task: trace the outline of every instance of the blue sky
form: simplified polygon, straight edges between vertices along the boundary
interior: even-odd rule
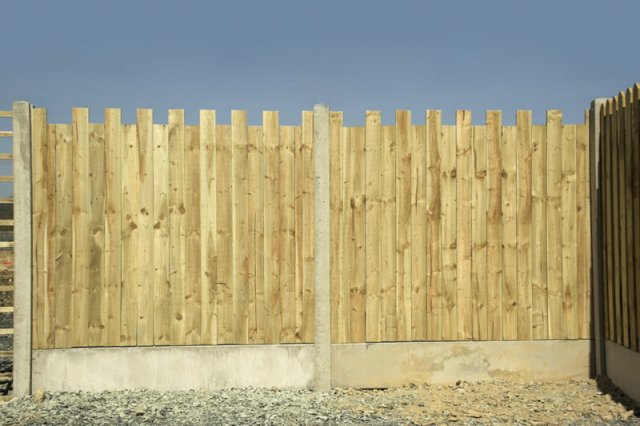
[[[72,106],[90,107],[92,121],[101,122],[104,107],[121,107],[125,121],[133,122],[136,107],[154,107],[156,122],[166,122],[167,108],[185,108],[187,121],[196,123],[199,108],[216,108],[220,122],[228,122],[231,109],[248,109],[250,124],[259,124],[262,110],[279,110],[282,124],[298,124],[301,110],[311,108],[316,103],[328,103],[332,109],[344,111],[346,124],[363,124],[366,110],[382,110],[384,123],[391,123],[396,109],[412,109],[415,123],[424,121],[424,109],[443,109],[444,122],[453,122],[455,109],[472,109],[474,123],[483,123],[485,109],[503,109],[505,123],[513,122],[516,109],[533,109],[535,122],[543,122],[545,109],[563,109],[566,123],[583,121],[583,112],[593,98],[611,95],[640,79],[637,22],[640,12],[640,0],[529,1],[336,1],[170,1],[156,0],[102,1],[0,0],[0,76],[0,109],[8,109],[13,100],[21,99],[48,108],[51,122],[69,122]]]

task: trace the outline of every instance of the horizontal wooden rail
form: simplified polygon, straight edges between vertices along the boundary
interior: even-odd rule
[[[14,307],[10,306],[3,306],[1,307],[0,308],[0,313],[13,313],[14,311]]]
[[[0,153],[0,160],[13,160],[14,157],[13,154],[9,153]]]
[[[0,117],[5,117],[9,118],[12,117],[12,111],[0,110]]]
[[[4,291],[5,292],[13,292],[15,288],[13,285],[7,285],[9,286],[4,285],[6,286],[0,286],[0,292]]]
[[[14,177],[12,176],[0,176],[0,182],[12,182],[14,181]]]
[[[14,220],[12,219],[0,219],[0,226],[13,226],[14,224]]]
[[[14,333],[14,329],[12,328],[0,328],[0,335],[13,335]]]
[[[5,242],[0,242],[0,248],[11,248],[15,246],[15,243],[11,241],[3,241]]]
[[[13,204],[14,202],[14,198],[12,197],[0,197],[0,204]]]
[[[11,138],[13,136],[13,132],[11,131],[0,131],[0,137],[4,137]]]
[[[0,381],[8,381],[12,380],[13,376],[14,375],[10,372],[6,372],[8,373],[0,373]]]
[[[9,358],[13,356],[13,352],[11,351],[0,351],[0,358]]]

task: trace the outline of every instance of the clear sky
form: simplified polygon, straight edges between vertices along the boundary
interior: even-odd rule
[[[90,107],[92,121],[101,122],[104,107],[121,107],[125,122],[133,122],[136,107],[154,107],[156,122],[166,122],[166,109],[185,108],[188,122],[196,123],[199,108],[216,108],[220,122],[228,122],[231,109],[248,109],[250,124],[259,124],[262,110],[279,110],[282,124],[298,124],[301,110],[312,108],[315,103],[327,103],[334,110],[344,111],[346,124],[363,124],[365,110],[382,110],[384,123],[392,123],[395,109],[412,109],[416,124],[424,120],[424,109],[443,109],[444,122],[453,122],[455,109],[472,109],[475,124],[483,122],[485,109],[503,109],[505,123],[513,123],[516,109],[533,109],[535,122],[543,122],[545,109],[563,109],[566,123],[583,121],[583,112],[593,98],[612,95],[640,80],[640,57],[638,31],[640,0],[598,0],[384,1],[366,0],[269,1],[59,0],[0,0],[0,109],[8,109],[13,100],[26,100],[48,109],[51,122],[69,122],[72,106]]]

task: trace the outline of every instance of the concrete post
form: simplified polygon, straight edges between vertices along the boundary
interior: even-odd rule
[[[329,121],[329,108],[325,105],[316,105],[314,109],[313,130],[314,182],[315,187],[314,198],[314,236],[315,282],[315,352],[314,356],[315,372],[315,391],[329,391],[331,387],[331,367],[330,296],[330,264],[329,260],[330,246],[330,204]]]
[[[604,339],[604,305],[602,263],[602,241],[601,194],[599,170],[600,130],[600,110],[606,102],[607,98],[600,98],[592,101],[589,116],[590,193],[591,239],[592,260],[591,269],[592,301],[592,316],[594,339],[594,363],[596,376],[606,376],[605,344]]]

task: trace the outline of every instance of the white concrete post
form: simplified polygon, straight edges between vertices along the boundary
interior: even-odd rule
[[[13,372],[13,392],[16,397],[31,395],[31,346],[32,266],[32,253],[31,170],[31,105],[23,101],[13,102],[13,140],[14,208],[14,288],[14,326],[13,351],[14,355]]]
[[[605,345],[604,338],[604,307],[602,265],[602,243],[601,194],[599,170],[600,130],[600,111],[607,99],[600,98],[592,101],[590,110],[589,123],[590,185],[591,240],[592,259],[591,270],[592,300],[592,316],[594,339],[594,360],[596,377],[606,375]]]
[[[330,264],[329,260],[330,244],[330,203],[329,122],[329,108],[325,105],[316,105],[314,109],[313,128],[314,183],[315,187],[314,198],[314,236],[315,282],[315,353],[314,358],[315,376],[314,385],[316,391],[329,391],[331,387],[331,373],[330,292]]]

